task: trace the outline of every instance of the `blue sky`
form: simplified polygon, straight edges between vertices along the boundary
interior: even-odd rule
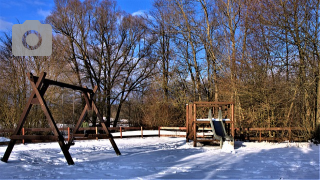
[[[39,20],[40,22],[44,20],[46,16],[48,16],[54,6],[54,0],[0,0],[0,31],[11,31],[13,24],[18,24],[22,23],[26,20]],[[132,14],[136,14],[143,11],[147,11],[151,9],[152,4],[152,0],[116,0],[119,7],[123,10],[127,12]]]

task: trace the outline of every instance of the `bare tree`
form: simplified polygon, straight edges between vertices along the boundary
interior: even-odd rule
[[[156,61],[152,56],[151,48],[155,41],[152,35],[150,35],[142,18],[126,14],[118,10],[114,1],[104,0],[106,1],[85,1],[82,3],[79,1],[57,1],[55,9],[52,14],[47,20],[57,32],[67,37],[72,48],[73,65],[75,70],[79,69],[83,69],[85,73],[81,76],[92,86],[97,85],[100,89],[100,94],[96,97],[100,111],[106,116],[108,126],[110,125],[111,109],[113,104],[117,104],[117,111],[114,123],[115,127],[119,118],[122,105],[130,93],[143,84],[152,74],[155,67]]]

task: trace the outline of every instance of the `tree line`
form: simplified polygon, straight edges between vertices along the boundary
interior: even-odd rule
[[[44,21],[53,27],[53,54],[49,57],[14,57],[11,52],[11,33],[4,33],[1,39],[1,87],[0,123],[2,127],[11,127],[17,122],[30,90],[25,73],[30,71],[38,75],[42,70],[48,72],[48,78],[78,85],[92,87],[98,84],[99,92],[95,98],[99,109],[106,118],[106,124],[116,126],[120,119],[128,119],[131,125],[158,126],[185,126],[185,105],[190,102],[201,101],[235,101],[236,127],[304,127],[303,136],[319,138],[320,118],[320,87],[319,16],[320,0],[192,0],[153,0],[153,5],[151,10],[141,15],[133,15],[122,11],[115,1],[109,0],[70,0],[56,0],[51,13]],[[84,106],[84,102],[79,93],[57,88],[48,89],[47,97],[56,119],[70,123],[80,115],[79,108]],[[30,117],[31,126],[46,126],[37,122],[45,116],[35,106]],[[97,118],[92,115],[91,121],[95,124]]]

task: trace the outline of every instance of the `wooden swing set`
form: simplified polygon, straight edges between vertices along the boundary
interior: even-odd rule
[[[93,97],[98,88],[96,85],[93,90],[86,87],[82,87],[51,80],[45,78],[47,73],[42,72],[39,77],[33,75],[32,73],[28,73],[27,75],[33,90],[26,104],[17,126],[10,138],[11,139],[1,161],[7,162],[15,144],[17,140],[47,140],[58,141],[61,149],[69,165],[73,165],[74,162],[69,152],[70,146],[74,144],[74,140],[76,136],[80,136],[77,133],[86,115],[89,110],[93,110],[96,114],[100,121],[103,122],[103,119],[97,108]],[[70,138],[67,142],[59,130],[47,105],[44,98],[44,94],[50,85],[53,85],[65,88],[69,88],[75,90],[81,91],[84,98],[86,104],[74,129],[72,138]],[[44,113],[52,131],[54,135],[20,135],[22,129],[28,115],[33,105],[40,105],[42,110]],[[106,134],[103,135],[104,137],[109,139],[117,155],[121,155],[121,154],[114,140],[112,135],[104,123],[101,123],[102,127]],[[102,135],[98,134],[97,133],[97,137]]]

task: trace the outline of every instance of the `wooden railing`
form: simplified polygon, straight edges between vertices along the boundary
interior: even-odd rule
[[[149,137],[154,136],[152,137],[160,136],[157,134],[152,135],[146,134],[144,134],[143,130],[150,130],[150,129],[154,130],[154,128],[133,127],[111,127],[109,128],[108,128],[113,134],[118,132],[121,134],[119,135],[113,135],[114,138],[122,138],[137,137],[141,137],[141,138],[145,137]],[[23,136],[27,136],[27,134],[45,132],[52,132],[52,129],[48,128],[22,128],[21,135]],[[87,127],[85,128],[79,128],[80,133],[86,131],[92,131],[88,133],[97,135],[101,133],[104,133],[102,127]],[[67,128],[58,128],[60,132],[62,132],[68,142],[71,137],[72,139],[72,132],[73,128],[65,127]],[[12,133],[13,133],[15,129],[0,129],[0,137],[2,136],[6,137],[10,137]],[[129,134],[124,135],[123,133],[127,131],[135,131],[138,130],[141,132],[139,135],[127,135]],[[78,137],[77,140],[94,139],[98,139],[98,137],[90,138],[84,138]],[[25,140],[23,138],[22,143],[25,143]],[[99,139],[103,139],[102,135]],[[48,141],[51,141],[49,137]],[[46,140],[44,140],[39,141],[42,142]],[[1,144],[7,144],[5,143],[0,143]],[[35,142],[37,141],[33,141],[31,142]]]
[[[179,134],[175,133],[177,134],[161,134],[161,132],[159,131],[163,130],[172,131],[179,132],[183,131],[181,132],[186,132],[186,127],[159,127],[158,129],[158,133],[159,137],[186,137],[186,134],[183,135]]]
[[[303,138],[292,137],[292,131],[305,131],[305,128],[297,127],[272,127],[268,128],[244,128],[240,130],[239,128],[235,128],[235,133],[236,139],[253,141],[285,141],[283,140],[296,141],[303,140]],[[158,134],[147,134],[149,135],[143,133],[144,130],[155,130],[154,128],[132,127],[110,127],[109,130],[114,134],[118,132],[121,134],[112,136],[115,138],[122,138],[139,137],[143,138],[144,137],[186,137],[186,135],[177,132],[184,132],[186,131],[186,127],[158,127]],[[49,132],[53,131],[49,128],[23,128],[20,135],[26,136],[33,133],[40,132]],[[98,135],[103,131],[102,127],[89,127],[85,128],[79,128],[79,132],[87,131],[91,131],[90,134],[94,134]],[[267,137],[266,134],[270,131],[287,131],[288,137]],[[67,141],[71,138],[72,134],[72,128],[58,128],[64,135]],[[0,129],[0,137],[2,136],[6,137],[10,137],[10,134],[16,129]],[[123,133],[129,131],[136,131],[138,130],[142,132],[138,136],[137,134],[131,135],[127,135],[129,134],[124,135]],[[176,132],[175,134],[169,133],[166,132],[171,131]],[[251,132],[255,132],[255,136],[249,135],[253,133]],[[90,139],[98,139],[98,137],[96,136]],[[161,133],[161,130],[165,130],[165,132]],[[25,143],[25,140],[22,140],[22,143]],[[103,136],[101,136],[100,139],[103,139]],[[82,139],[88,139],[87,137]],[[81,139],[80,137],[76,139]],[[46,140],[42,140],[42,142]],[[50,139],[47,140],[50,141]]]
[[[240,130],[239,128],[235,128],[237,138],[239,139],[241,134],[243,135],[242,140],[257,141],[261,142],[262,141],[282,141],[286,140],[291,141],[295,141],[308,140],[304,137],[293,137],[292,132],[293,131],[304,131],[308,130],[306,128],[298,127],[271,127],[267,128],[243,128]],[[287,132],[288,135],[286,137],[272,136],[274,137],[266,136],[267,132],[269,134],[273,132],[279,132],[277,131],[282,131]],[[250,132],[254,132],[258,133],[258,136],[252,136],[251,137]]]

